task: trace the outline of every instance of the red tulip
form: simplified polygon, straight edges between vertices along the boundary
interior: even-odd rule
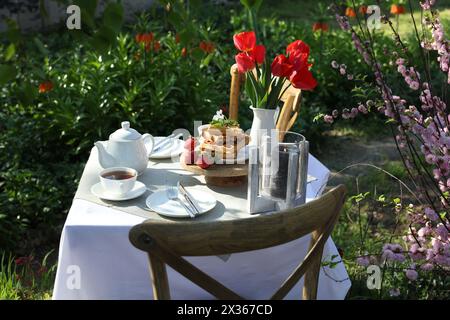
[[[282,77],[286,77],[286,78],[290,76],[293,70],[293,66],[289,61],[289,60],[285,55],[281,54],[277,56],[276,56],[273,62],[272,61],[271,70],[273,75],[275,76]]]
[[[289,56],[289,63],[293,66],[294,70],[298,71],[311,66],[308,62],[309,55],[307,53],[298,51],[293,51]]]
[[[247,32],[242,32],[233,36],[233,39],[235,47],[240,51],[244,52],[248,52],[252,50],[256,45],[256,37],[255,32],[251,31]]]
[[[288,55],[292,55],[293,53],[298,54],[300,53],[309,55],[310,51],[310,49],[308,45],[301,40],[296,40],[287,46],[287,50],[286,50]]]
[[[235,59],[238,66],[238,70],[240,73],[244,73],[248,71],[253,69],[255,66],[255,62],[248,54],[244,53],[240,53],[235,56]]]
[[[250,52],[251,57],[253,58],[256,63],[261,64],[264,62],[265,58],[266,50],[264,46],[262,45],[255,45],[255,46]]]
[[[314,78],[312,74],[308,69],[307,67],[306,67],[301,70],[297,71],[297,70],[292,73],[290,77],[290,81],[294,87],[303,90],[310,90],[314,89],[317,85],[317,81]]]

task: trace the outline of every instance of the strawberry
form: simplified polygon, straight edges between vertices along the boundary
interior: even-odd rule
[[[205,169],[209,168],[212,163],[208,157],[206,155],[202,154],[202,155],[198,157],[195,163],[196,163],[196,165],[203,169]]]
[[[185,164],[189,165],[190,164],[195,164],[198,159],[197,154],[194,150],[190,151],[189,150],[185,150],[183,154]]]
[[[196,142],[196,139],[192,137],[191,137],[187,139],[184,144],[184,149],[191,152],[194,151]]]

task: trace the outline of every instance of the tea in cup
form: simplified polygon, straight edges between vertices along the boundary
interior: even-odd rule
[[[111,194],[118,195],[122,195],[126,194],[133,189],[138,175],[137,171],[131,168],[123,167],[115,167],[106,169],[100,172],[100,181],[102,186],[105,191]]]

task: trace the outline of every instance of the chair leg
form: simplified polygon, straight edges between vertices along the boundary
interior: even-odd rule
[[[158,257],[148,253],[148,256],[150,264],[150,271],[152,279],[153,293],[155,300],[170,300],[170,291],[167,274],[165,265],[163,261]]]
[[[319,251],[317,255],[313,260],[308,270],[306,271],[304,279],[303,296],[303,300],[317,300],[317,293],[319,277],[322,257],[323,247]]]

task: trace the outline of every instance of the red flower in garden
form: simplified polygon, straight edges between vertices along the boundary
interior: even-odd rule
[[[396,15],[404,14],[405,12],[405,10],[404,6],[400,5],[392,4],[391,6],[390,13]]]
[[[352,18],[356,17],[356,13],[354,9],[351,7],[347,7],[346,10],[345,14],[347,17],[351,17]]]
[[[261,64],[264,62],[265,58],[266,50],[264,46],[262,45],[256,45],[250,53],[251,57],[254,59],[256,63]]]
[[[42,266],[38,269],[37,274],[40,278],[41,277],[48,271],[47,267],[43,266]]]
[[[199,47],[203,52],[208,53],[208,54],[213,52],[215,48],[214,44],[210,42],[202,41],[201,41],[199,45]]]
[[[19,266],[24,265],[30,263],[34,260],[34,257],[31,255],[28,256],[20,257],[14,260],[15,264]]]
[[[310,50],[309,46],[301,40],[297,40],[288,45],[286,52],[287,52],[290,63],[293,65],[295,70],[298,70],[304,67],[308,67],[310,66],[307,61],[308,61]]]
[[[253,49],[256,45],[256,36],[255,32],[251,31],[249,32],[242,32],[233,36],[234,45],[239,51],[248,53],[249,52],[253,50]]]
[[[297,40],[289,44],[286,49],[286,54],[280,54],[275,57],[270,66],[264,63],[266,50],[264,46],[256,44],[256,37],[254,32],[244,32],[234,35],[233,40],[236,48],[241,51],[235,57],[239,73],[244,73],[248,72],[248,78],[246,78],[251,80],[252,86],[246,86],[246,90],[250,97],[253,108],[274,108],[280,103],[281,99],[280,94],[285,87],[286,81],[290,82],[287,87],[291,86],[303,90],[312,90],[317,86],[317,82],[310,71],[311,64],[308,62],[310,51],[309,46],[301,40]],[[256,74],[251,71],[256,68]]]
[[[241,52],[235,56],[235,59],[238,66],[238,70],[240,73],[244,73],[248,71],[253,69],[255,67],[255,63],[254,59],[247,54],[243,52]]]
[[[177,33],[175,36],[175,43],[178,43],[176,44],[180,43],[180,35]]]
[[[42,83],[40,83],[39,88],[39,93],[45,93],[51,91],[53,88],[54,87],[52,82],[50,81],[46,81]]]
[[[140,44],[141,43],[143,43],[145,47],[145,50],[148,51],[151,49],[151,43],[153,42],[154,38],[154,36],[152,32],[148,32],[150,33],[137,34],[135,37],[136,42]]]
[[[255,67],[255,63],[259,64],[263,63],[265,59],[265,55],[266,51],[264,45],[256,45],[256,37],[255,32],[251,31],[249,32],[242,32],[233,36],[233,40],[236,48],[242,52],[235,56],[236,64],[237,62],[239,72],[243,73],[254,68]]]
[[[304,42],[301,40],[297,40],[288,45],[286,51],[289,56],[293,56],[304,55],[309,56],[310,50],[309,46]]]
[[[293,66],[289,61],[289,60],[285,55],[281,54],[277,56],[276,56],[273,62],[272,61],[271,70],[273,75],[275,76],[288,78],[291,74],[293,70]]]
[[[181,51],[181,53],[182,57],[186,57],[187,55],[187,50],[184,46]]]
[[[155,41],[153,45],[153,49],[156,53],[157,52],[160,50],[161,46],[161,45],[159,41]]]
[[[359,7],[359,13],[361,13],[363,15],[367,14],[368,7],[365,5],[363,5]]]
[[[299,70],[295,70],[291,75],[289,79],[293,86],[298,89],[305,90],[310,90],[314,89],[317,85],[317,81],[314,78],[312,74],[309,70],[308,67],[305,67]]]
[[[320,30],[324,32],[328,31],[329,27],[328,28],[328,24],[319,22],[317,22],[313,24],[313,32],[320,31]]]
[[[28,261],[28,257],[20,257],[14,260],[15,264],[19,266],[22,265],[26,264]]]

